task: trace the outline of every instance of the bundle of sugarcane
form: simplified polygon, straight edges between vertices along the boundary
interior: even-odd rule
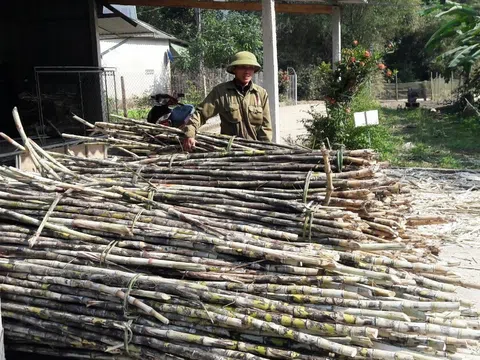
[[[118,150],[125,155],[134,157],[152,154],[158,154],[175,153],[183,151],[182,145],[183,133],[180,129],[154,124],[150,124],[145,121],[127,118],[117,115],[110,115],[116,122],[97,122],[93,125],[87,121],[76,116],[73,118],[86,126],[92,134],[91,136],[82,136],[70,134],[63,134],[64,137],[73,139],[82,140],[87,143],[98,144],[107,144],[113,149]],[[222,151],[226,149],[234,151],[237,150],[246,151],[257,150],[292,149],[296,146],[283,145],[260,141],[247,140],[218,134],[213,134],[201,133],[196,137],[197,143],[194,152],[201,152]]]
[[[96,161],[46,153],[26,136],[22,136],[26,148],[38,164],[39,175],[2,166],[0,173],[4,186],[0,193],[0,228],[2,232],[0,270],[3,320],[6,331],[7,348],[51,355],[63,354],[76,358],[303,359],[349,358],[400,359],[466,358],[465,351],[476,344],[480,336],[478,315],[469,302],[454,295],[455,286],[473,286],[454,277],[446,264],[437,263],[419,239],[413,247],[403,241],[408,225],[401,222],[401,204],[396,204],[391,183],[369,164],[356,164],[355,173],[369,169],[370,175],[336,183],[330,171],[330,152],[305,152],[303,164],[308,164],[308,155],[316,159],[311,168],[322,159],[326,175],[322,185],[306,167],[303,185],[272,186],[268,179],[255,187],[213,186],[197,179],[195,184],[175,184],[144,173],[147,168],[172,167],[175,162],[202,159],[200,154],[170,156],[166,165],[164,156]],[[360,208],[344,203],[332,206],[332,199],[351,200],[345,193],[362,190]],[[208,154],[197,165],[239,157]],[[118,171],[133,174],[130,178],[112,176]],[[262,155],[255,153],[251,157],[275,155],[267,152]],[[275,184],[291,181],[279,178]]]

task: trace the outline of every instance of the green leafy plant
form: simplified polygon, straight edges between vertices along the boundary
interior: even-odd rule
[[[462,67],[465,72],[470,72],[472,66],[480,57],[480,34],[479,30],[480,22],[480,13],[475,9],[467,5],[446,1],[446,4],[436,5],[424,11],[425,15],[430,14],[436,11],[441,11],[435,16],[446,20],[435,33],[431,37],[426,45],[426,49],[433,49],[443,41],[448,39],[453,41],[454,48],[443,53],[441,56],[449,60],[449,67],[453,68]]]
[[[460,100],[467,100],[473,103],[473,93],[479,90],[477,76],[475,76],[472,82],[471,74],[474,67],[480,60],[480,11],[468,5],[450,1],[446,1],[445,4],[436,5],[429,8],[422,13],[425,15],[430,15],[438,12],[434,17],[445,20],[441,26],[431,37],[425,46],[427,50],[432,51],[445,43],[449,44],[449,49],[442,53],[439,58],[447,61],[448,69],[461,69],[464,79],[464,84],[460,90],[461,94]]]

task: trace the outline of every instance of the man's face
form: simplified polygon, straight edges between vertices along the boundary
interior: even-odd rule
[[[253,66],[239,65],[241,66],[235,66],[234,70],[235,76],[235,77],[238,81],[244,85],[247,85],[252,79],[253,75],[255,71],[255,67]]]

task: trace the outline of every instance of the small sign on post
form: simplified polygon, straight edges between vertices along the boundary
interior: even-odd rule
[[[371,111],[362,112],[358,112],[354,113],[354,115],[355,127],[371,125],[378,125],[379,123],[378,110],[369,110]]]
[[[379,121],[378,110],[369,110],[371,111],[359,112],[354,113],[354,117],[355,127],[379,125]],[[370,147],[371,145],[371,139],[370,132],[367,130],[369,145]]]

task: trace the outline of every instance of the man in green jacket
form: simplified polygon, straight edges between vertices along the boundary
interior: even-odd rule
[[[231,64],[227,68],[227,72],[236,76],[233,80],[216,86],[197,108],[184,129],[185,139],[183,144],[184,150],[191,151],[195,146],[195,136],[201,125],[205,124],[208,119],[219,114],[221,121],[221,134],[256,140],[272,142],[272,132],[268,96],[266,90],[252,82],[253,74],[259,71],[260,67],[254,54],[246,51],[236,53]]]

